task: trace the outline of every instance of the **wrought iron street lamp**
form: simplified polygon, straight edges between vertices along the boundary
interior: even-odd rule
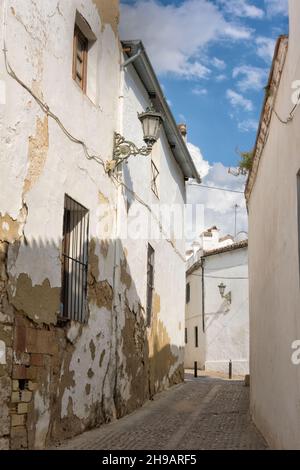
[[[225,299],[231,304],[232,298],[231,292],[230,292],[225,295],[226,284],[225,286],[224,283],[222,283],[218,286],[220,293],[221,297]]]
[[[105,169],[109,172],[115,170],[119,164],[127,160],[131,156],[138,156],[136,155],[149,156],[154,145],[158,140],[163,119],[161,114],[157,112],[152,108],[147,108],[145,112],[137,115],[142,125],[144,140],[146,146],[139,148],[135,144],[116,132],[115,134],[113,160],[108,162]]]

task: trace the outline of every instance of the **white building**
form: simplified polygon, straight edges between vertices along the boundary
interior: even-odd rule
[[[63,0],[59,2],[4,0],[0,13],[1,36],[0,71],[1,75],[0,132],[0,399],[0,448],[41,448],[130,412],[141,405],[155,393],[183,379],[185,276],[185,246],[182,236],[176,236],[162,217],[162,206],[173,204],[179,209],[174,220],[180,225],[185,201],[185,178],[199,178],[142,45],[136,42],[120,43],[118,33],[119,2],[115,0]],[[118,132],[138,146],[144,145],[142,127],[136,115],[151,105],[163,116],[163,123],[159,139],[149,156],[133,156],[115,171],[108,172],[114,152],[114,131]],[[134,238],[138,225],[145,226],[150,219],[154,231]],[[131,64],[121,65],[133,57]]]
[[[300,449],[300,403],[299,399],[300,379],[299,351],[300,325],[299,255],[300,249],[300,151],[300,109],[296,106],[299,97],[300,61],[300,1],[290,0],[289,5],[290,22],[289,37],[283,36],[278,39],[262,112],[255,149],[253,167],[250,173],[246,190],[249,215],[249,264],[250,286],[250,365],[251,387],[251,410],[254,421],[273,449]]]
[[[197,255],[197,259],[193,258],[188,262],[187,271],[185,343],[185,368],[194,368],[194,363],[197,362],[198,368],[216,372],[229,373],[229,364],[231,360],[233,375],[244,375],[249,373],[249,317],[248,294],[248,259],[247,240],[230,245],[201,252]]]

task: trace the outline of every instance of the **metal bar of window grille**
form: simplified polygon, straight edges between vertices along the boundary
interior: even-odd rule
[[[78,306],[78,287],[79,289],[78,282],[78,264],[77,260],[78,254],[78,228],[79,220],[78,218],[79,210],[77,207],[75,211],[75,256],[74,260],[75,264],[75,271],[74,275],[75,279],[75,293],[74,298],[75,296],[74,302],[75,304],[74,309],[76,317],[78,321],[80,320]]]
[[[83,213],[83,216],[81,222],[81,245],[80,250],[82,254],[83,265],[81,267],[81,278],[82,280],[81,285],[82,289],[81,290],[80,307],[80,311],[81,321],[85,321],[84,311],[84,307],[85,287],[85,279],[83,275],[83,274],[85,267],[84,249],[86,248],[84,247],[85,241],[85,233],[86,219],[87,215]]]

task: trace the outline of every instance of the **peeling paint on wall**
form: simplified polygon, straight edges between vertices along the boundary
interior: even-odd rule
[[[102,30],[104,30],[105,24],[109,24],[117,37],[118,34],[119,16],[119,0],[111,0],[108,2],[104,2],[101,0],[93,0],[94,5],[95,4],[101,18],[102,24],[103,22]]]
[[[19,221],[13,219],[7,214],[3,215],[2,217],[0,213],[0,240],[3,242],[7,242],[11,243],[20,238],[22,232],[21,231],[21,226]]]
[[[37,117],[36,128],[36,133],[35,137],[29,137],[28,158],[28,169],[24,184],[24,193],[28,192],[32,188],[39,178],[43,170],[47,157],[49,143],[48,116],[45,116],[43,120]]]
[[[55,324],[56,322],[60,307],[60,288],[52,288],[48,279],[44,280],[42,285],[33,286],[31,280],[28,275],[24,273],[19,276],[16,282],[15,292],[11,299],[13,305],[17,310],[25,313],[29,318],[37,323],[51,324]]]
[[[146,326],[144,316],[140,307],[137,311],[131,311],[127,304],[125,308],[125,325],[122,331],[122,351],[124,358],[119,366],[120,381],[124,378],[128,381],[130,389],[127,401],[121,393],[121,387],[115,391],[116,395],[116,400],[117,416],[120,417],[131,412],[144,403],[149,397],[148,377],[149,363],[149,355],[146,331]]]
[[[171,340],[163,323],[159,317],[161,307],[160,306],[160,296],[156,293],[154,293],[153,306],[153,312],[152,323],[149,338],[149,348],[150,364],[149,385],[151,397],[161,389],[164,380],[169,379],[171,384],[178,383],[177,373],[174,375],[177,377],[168,377],[172,368],[178,361],[178,355],[175,356],[171,348]],[[183,381],[183,366],[181,365],[180,367],[182,371],[180,381]]]

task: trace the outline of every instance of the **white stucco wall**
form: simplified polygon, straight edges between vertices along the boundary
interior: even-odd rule
[[[198,268],[186,277],[191,287],[191,300],[186,306],[186,327],[188,331],[188,342],[185,347],[185,366],[191,368],[196,360],[202,369],[213,371],[228,373],[230,359],[232,363],[232,375],[243,375],[249,373],[249,310],[248,287],[248,261],[247,248],[242,248],[204,257],[204,308],[205,314],[204,318],[205,328],[204,333],[202,326],[202,269]],[[222,283],[226,285],[225,294],[231,292],[232,300],[231,304],[221,298],[218,285]],[[194,333],[194,326],[198,326],[199,338],[199,347],[195,348]]]
[[[251,411],[256,424],[272,447],[282,449],[300,449],[300,403],[299,399],[300,377],[300,366],[293,365],[291,359],[293,351],[291,346],[294,341],[300,339],[300,320],[299,259],[297,205],[297,181],[296,176],[300,168],[300,113],[298,109],[292,122],[287,125],[281,124],[273,113],[271,122],[269,136],[262,155],[258,172],[249,203],[249,259],[250,281],[250,337]],[[291,99],[293,81],[300,79],[300,1],[290,0],[290,32],[288,52],[275,105],[276,111],[283,119],[287,118],[293,106]]]
[[[249,373],[249,309],[248,286],[248,257],[247,248],[243,248],[205,257],[205,327],[206,353],[205,368],[208,370],[214,370],[228,373],[230,359],[232,362],[232,371],[233,375],[243,375]],[[231,304],[225,299],[221,298],[218,286],[222,283],[226,285],[225,294],[231,292],[232,300]]]

